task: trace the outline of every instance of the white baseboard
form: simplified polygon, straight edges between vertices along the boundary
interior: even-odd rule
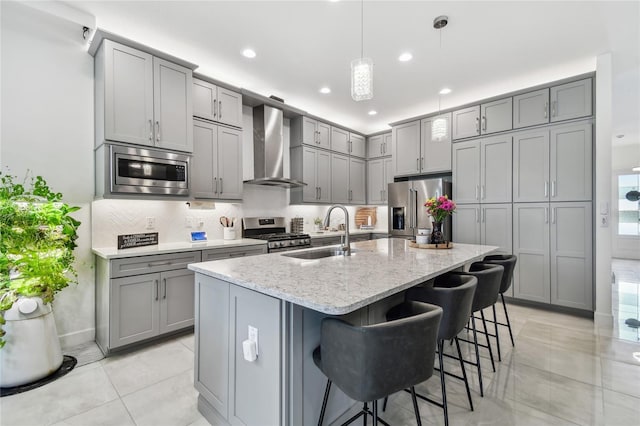
[[[90,342],[95,340],[95,327],[63,335],[59,335],[60,342],[62,349],[73,347],[81,344]]]
[[[609,313],[605,313],[595,312],[594,315],[594,325],[599,328],[613,328],[614,320],[614,319],[613,315]]]

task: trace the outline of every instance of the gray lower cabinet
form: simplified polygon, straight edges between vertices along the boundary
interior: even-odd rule
[[[499,247],[498,253],[507,254],[512,254],[512,203],[504,204],[487,204],[459,205],[453,217],[453,237],[451,241],[461,243],[491,245]]]
[[[263,245],[250,246],[232,247],[216,249],[202,250],[202,262],[223,259],[227,259],[235,257],[241,257],[264,254],[267,253],[267,248],[266,244],[261,244]]]
[[[96,263],[96,340],[105,354],[114,349],[194,325],[193,290],[193,272],[186,269],[189,263],[199,262],[201,258],[200,251],[116,259],[109,261],[99,258]]]
[[[514,236],[514,254],[519,257],[514,274],[514,297],[539,302],[586,310],[593,310],[592,294],[593,290],[591,221],[592,213],[592,206],[590,202],[565,202],[561,203],[534,203],[514,204],[513,222]]]

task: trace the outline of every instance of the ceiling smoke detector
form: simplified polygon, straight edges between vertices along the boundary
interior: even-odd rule
[[[444,15],[443,15],[436,17],[433,22],[433,27],[436,29],[440,29],[445,27],[448,23],[448,16]]]

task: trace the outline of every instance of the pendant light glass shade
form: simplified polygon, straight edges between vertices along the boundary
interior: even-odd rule
[[[447,136],[447,120],[443,118],[436,118],[432,123],[432,141],[440,141],[444,140]]]
[[[351,95],[354,101],[359,101],[373,98],[373,62],[371,58],[361,58],[351,61]]]

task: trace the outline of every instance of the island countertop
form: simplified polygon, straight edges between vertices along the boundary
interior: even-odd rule
[[[350,244],[355,251],[350,257],[335,256],[312,260],[292,258],[286,255],[294,252],[278,253],[190,264],[188,269],[209,276],[329,315],[342,315],[356,310],[466,264],[481,259],[499,248],[494,246],[459,244],[448,250],[421,249],[409,247],[407,239],[387,238]]]

